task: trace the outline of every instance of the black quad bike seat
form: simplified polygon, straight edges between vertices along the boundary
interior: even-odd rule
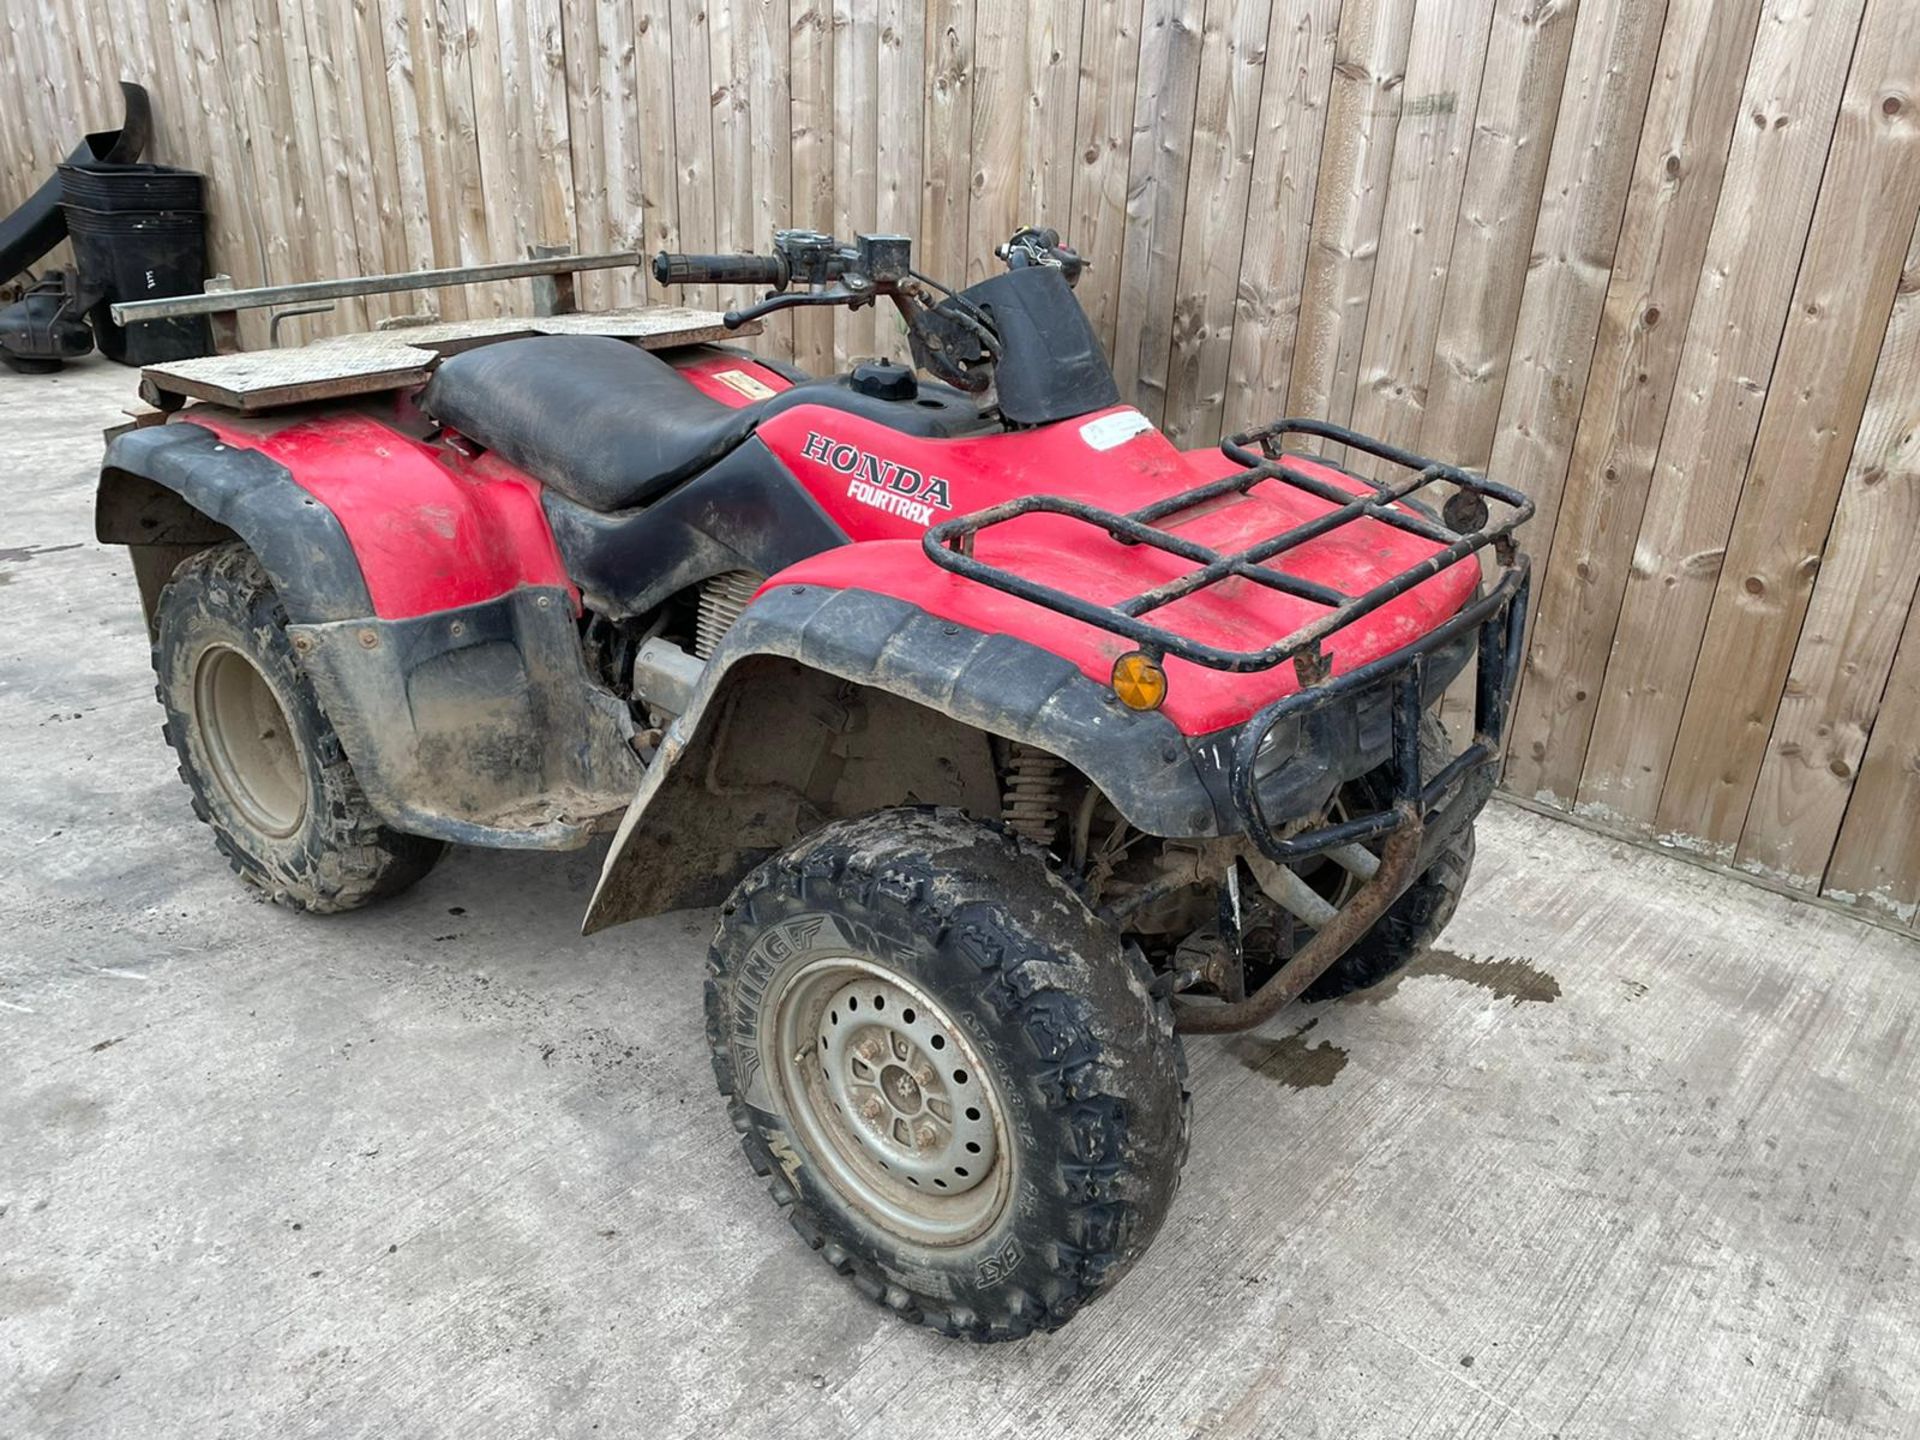
[[[991,429],[970,397],[944,384],[920,383],[905,401],[862,391],[855,377],[804,379],[766,399],[735,408],[701,393],[675,367],[623,339],[598,336],[539,336],[490,344],[443,360],[419,401],[428,416],[539,478],[550,491],[593,512],[608,514],[648,506],[743,444],[763,420],[795,406],[814,405],[845,411],[914,436],[943,438]]]
[[[674,367],[629,342],[602,336],[541,336],[484,346],[444,359],[425,390],[420,405],[434,420],[496,453],[581,505],[603,513],[640,506],[700,471],[741,443],[759,422],[761,406],[730,407],[697,391]]]

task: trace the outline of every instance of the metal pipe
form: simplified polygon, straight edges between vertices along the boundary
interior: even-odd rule
[[[1336,907],[1312,888],[1297,872],[1262,855],[1250,855],[1245,858],[1261,887],[1270,899],[1311,927],[1319,929],[1335,918],[1338,912]]]
[[[1325,852],[1326,856],[1350,874],[1362,880],[1369,880],[1377,872],[1380,864],[1378,857],[1356,842],[1334,847]]]
[[[638,251],[581,256],[560,256],[442,269],[319,281],[117,303],[110,308],[113,319],[118,325],[314,301],[626,267],[641,267],[644,258]]]
[[[1424,828],[1417,805],[1402,801],[1395,811],[1402,824],[1388,837],[1377,873],[1277,972],[1248,999],[1222,1004],[1177,1000],[1175,1027],[1184,1034],[1244,1031],[1262,1023],[1300,995],[1373,926],[1413,880]]]

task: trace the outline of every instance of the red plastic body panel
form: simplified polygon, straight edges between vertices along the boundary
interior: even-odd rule
[[[522,585],[567,587],[579,605],[539,502],[540,485],[523,472],[488,454],[472,460],[452,449],[425,444],[359,411],[336,411],[283,423],[194,410],[183,416],[235,446],[258,450],[283,465],[301,488],[336,515],[354,549],[378,617],[388,620],[408,618],[492,599]]]
[[[1037,430],[946,440],[912,438],[845,413],[805,405],[773,418],[758,433],[857,543],[792,565],[768,582],[865,589],[896,596],[970,628],[1022,638],[1055,652],[1101,683],[1130,641],[953,574],[927,560],[919,540],[928,525],[1028,493],[1057,493],[1125,512],[1237,468],[1218,450],[1181,452],[1150,426],[1114,444],[1127,427],[1128,406]],[[981,533],[974,552],[980,559],[1098,601],[1116,601],[1188,572],[1192,564],[1147,546],[1123,546],[1091,525],[1056,515],[1031,515]],[[1233,578],[1156,611],[1153,620],[1197,639],[1234,649],[1259,649],[1324,613],[1320,606]],[[1336,674],[1385,655],[1434,628],[1471,596],[1480,571],[1467,559],[1334,635],[1326,646]],[[1432,543],[1375,522],[1360,520],[1299,547],[1284,557],[1287,570],[1352,594],[1435,553]],[[1169,658],[1166,713],[1186,734],[1203,734],[1238,723],[1299,684],[1290,664],[1251,674],[1230,674]],[[1270,483],[1164,522],[1184,535],[1220,550],[1236,549],[1333,508],[1329,503],[1282,484]],[[1357,481],[1324,467],[1322,477],[1357,492]]]
[[[1181,452],[1128,406],[1034,430],[950,439],[921,439],[832,407],[805,404],[769,418],[756,432],[854,543],[805,560],[770,580],[892,594],[969,628],[1014,636],[1053,651],[1102,684],[1130,641],[990,588],[962,580],[927,560],[920,539],[930,525],[1025,494],[1056,492],[1125,512],[1234,469],[1218,450]],[[336,514],[355,550],[378,616],[396,620],[489,600],[522,585],[566,587],[578,603],[540,504],[539,480],[489,454],[474,458],[409,434],[404,403],[391,423],[363,409],[258,419],[196,410],[185,416],[234,445],[257,449],[284,465],[302,490]],[[1099,601],[1119,600],[1187,572],[1190,563],[1147,546],[1123,546],[1092,525],[1055,515],[1034,515],[991,528],[977,538],[978,558]],[[1226,649],[1258,650],[1323,613],[1317,606],[1235,578],[1156,611],[1154,621]],[[1480,570],[1468,559],[1337,633],[1326,645],[1336,674],[1386,654],[1436,627],[1471,596]],[[1283,559],[1289,571],[1356,594],[1434,553],[1431,542],[1363,520],[1296,548]],[[1170,658],[1165,713],[1187,734],[1203,734],[1242,722],[1266,703],[1298,688],[1292,666],[1232,675]],[[1221,550],[1237,549],[1324,512],[1330,504],[1285,485],[1270,483],[1166,521],[1186,536]],[[790,388],[783,376],[742,356],[693,351],[676,360],[692,387],[731,405]],[[1359,483],[1328,467],[1323,478],[1350,490]]]
[[[694,350],[682,357],[667,357],[697,391],[734,408],[742,408],[791,387],[791,382],[777,372],[746,357],[706,350]]]

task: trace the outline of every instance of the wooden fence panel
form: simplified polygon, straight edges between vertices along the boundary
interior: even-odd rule
[[[1648,831],[1654,820],[1738,497],[1756,437],[1860,18],[1860,0],[1821,0],[1816,4],[1770,8],[1761,27],[1680,367],[1682,379],[1667,420],[1581,782],[1580,803],[1612,822]]]
[[[1602,694],[1602,683],[1681,358],[1713,219],[1719,205],[1730,141],[1761,8],[1760,0],[1671,0],[1652,87],[1551,548],[1542,555],[1533,640],[1513,719],[1507,781],[1518,793],[1566,807],[1574,802]]]
[[[1867,8],[1748,473],[1743,483],[1656,823],[1728,861],[1738,841],[1848,466],[1920,203],[1920,125],[1882,108],[1885,98],[1920,94],[1920,9],[1907,0],[1872,0]]]
[[[120,75],[149,85],[159,123],[151,155],[210,175],[212,263],[242,284],[516,258],[537,243],[591,248],[760,249],[777,226],[909,233],[922,270],[961,283],[992,273],[991,249],[1022,223],[1051,223],[1092,262],[1080,293],[1125,395],[1191,447],[1286,412],[1343,421],[1533,488],[1537,605],[1507,754],[1507,785],[1910,924],[1920,900],[1920,738],[1920,450],[1920,24],[1910,0],[326,0],[290,8],[264,0],[22,0],[0,18],[0,208],[19,204],[85,130],[113,123]],[[817,373],[905,345],[888,311],[783,317],[757,345]],[[294,323],[294,339],[420,310],[486,315],[525,306],[523,283],[357,302]],[[631,304],[651,289],[640,269],[588,276],[587,304]],[[681,298],[708,306],[747,297],[707,286]],[[252,314],[243,338],[264,344],[266,317]]]
[[[1920,585],[1920,233],[1916,227],[1841,495],[1741,839],[1739,863],[1804,891],[1817,889],[1847,810],[1870,734],[1874,734],[1901,629]],[[1892,726],[1912,725],[1909,717],[1890,713]]]

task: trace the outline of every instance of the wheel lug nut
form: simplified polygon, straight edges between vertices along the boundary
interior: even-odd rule
[[[862,1105],[861,1112],[864,1117],[871,1121],[876,1121],[882,1116],[883,1106],[878,1098],[869,1098]]]
[[[935,1128],[930,1124],[923,1124],[915,1129],[915,1137],[918,1147],[922,1149],[928,1149],[934,1146],[938,1138]]]

